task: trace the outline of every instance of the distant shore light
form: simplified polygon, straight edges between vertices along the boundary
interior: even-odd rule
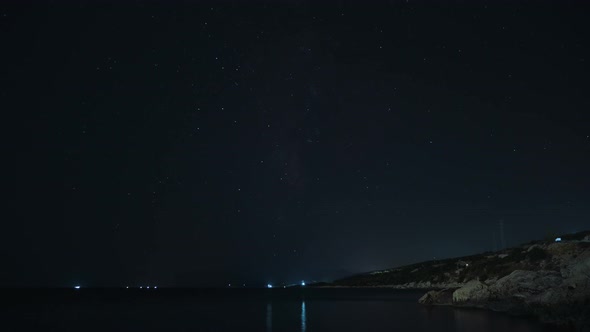
[[[562,241],[561,237],[557,237],[555,240],[555,242],[561,242]]]
[[[301,285],[301,286],[305,286],[306,285],[304,280],[303,282],[302,280]]]
[[[76,289],[80,289],[82,287],[78,285],[77,285],[73,287]]]
[[[267,284],[267,288],[272,288],[273,286],[271,284]]]

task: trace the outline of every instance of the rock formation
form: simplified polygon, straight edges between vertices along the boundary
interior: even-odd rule
[[[537,247],[554,254],[543,265],[550,269],[528,270],[514,270],[509,274],[496,280],[491,279],[483,282],[478,280],[471,280],[452,292],[452,296],[448,296],[450,290],[430,291],[420,299],[420,303],[431,305],[448,305],[478,307],[518,314],[531,314],[537,316],[544,321],[564,325],[571,325],[583,330],[590,330],[590,247],[573,242],[568,243],[558,243]]]
[[[502,251],[452,259],[433,261],[359,275],[335,281],[333,285],[355,287],[383,287],[399,289],[432,289],[419,299],[420,303],[427,305],[448,305],[484,308],[518,314],[535,315],[544,321],[564,325],[572,325],[581,330],[590,330],[590,243],[588,239],[590,231],[576,234],[562,236],[562,242],[556,242],[552,240],[538,241]]]

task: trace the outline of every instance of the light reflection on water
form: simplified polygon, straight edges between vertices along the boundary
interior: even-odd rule
[[[301,310],[301,331],[304,332],[307,330],[306,327],[306,312],[305,301],[302,301]]]
[[[305,301],[304,300],[301,303],[301,313],[300,318],[301,328],[301,332],[306,332],[307,330],[306,306]],[[268,302],[266,308],[266,330],[267,332],[271,332],[272,330],[272,302]]]

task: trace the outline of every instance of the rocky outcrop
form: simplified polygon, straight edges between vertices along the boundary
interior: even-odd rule
[[[467,283],[462,287],[454,291],[452,295],[452,302],[458,304],[473,302],[474,303],[478,303],[482,301],[487,301],[490,296],[490,292],[487,285],[477,280],[472,280]]]
[[[448,290],[439,291],[435,290],[427,293],[418,301],[422,304],[431,305],[448,305],[478,307],[518,314],[532,314],[538,316],[542,321],[564,325],[571,325],[583,329],[590,329],[590,278],[585,275],[587,266],[590,261],[584,260],[566,269],[569,273],[567,278],[563,277],[561,273],[554,271],[530,271],[518,270],[494,282],[488,284],[475,280],[467,282],[464,286],[453,291],[451,297]]]
[[[555,242],[553,237],[543,241],[536,241],[520,246],[482,254],[450,259],[431,261],[353,276],[336,281],[331,285],[343,287],[380,287],[398,289],[430,289],[418,302],[427,305],[448,305],[484,308],[518,314],[536,315],[545,321],[561,324],[583,326],[590,331],[590,258],[590,231],[575,234],[561,235],[561,242]]]
[[[429,305],[446,304],[450,304],[452,301],[454,289],[445,289],[441,290],[432,290],[423,295],[419,300],[419,304]]]
[[[490,286],[490,290],[493,294],[495,298],[514,298],[529,299],[561,285],[562,279],[559,273],[554,271],[529,271],[517,270],[506,276],[500,279],[495,283]]]

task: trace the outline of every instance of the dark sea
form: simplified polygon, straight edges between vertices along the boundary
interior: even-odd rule
[[[418,304],[417,300],[424,292],[375,289],[306,289],[121,289],[1,290],[0,331],[222,331],[425,331],[517,331],[521,332],[556,331],[555,327],[547,326],[527,317],[514,317],[504,314],[474,309],[460,309],[445,307],[426,307]]]

